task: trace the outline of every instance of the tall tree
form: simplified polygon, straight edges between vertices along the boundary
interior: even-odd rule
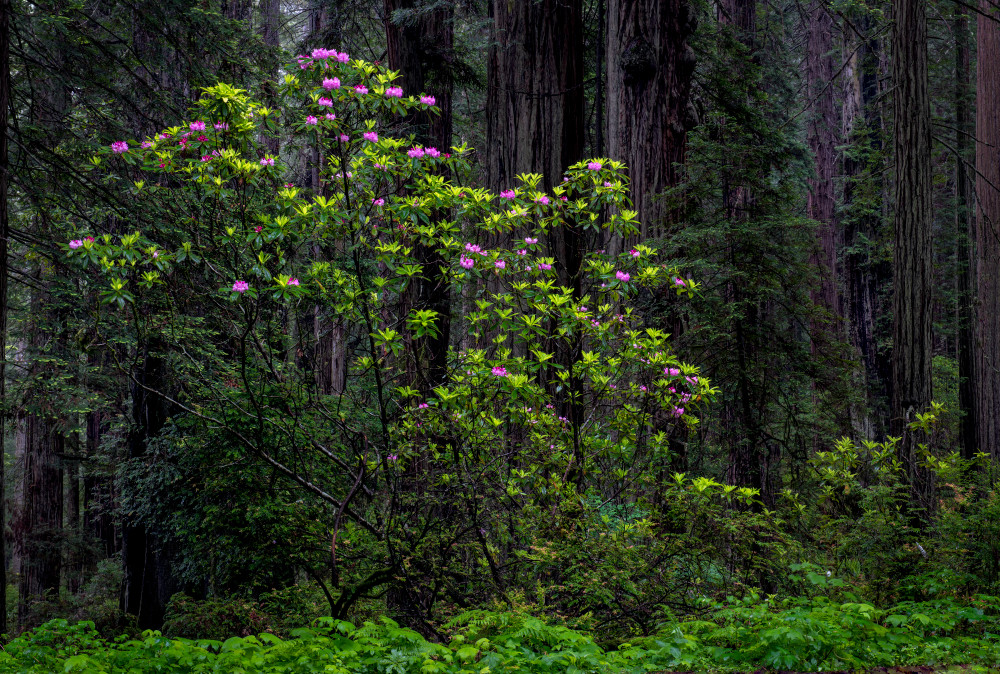
[[[491,150],[488,163],[489,183],[495,187],[505,189],[513,187],[513,178],[520,173],[540,173],[543,177],[543,189],[548,190],[557,183],[566,167],[582,159],[585,137],[582,3],[577,0],[492,0],[490,9],[494,24],[494,41],[489,54],[487,104],[487,145]]]
[[[894,164],[893,353],[893,397],[891,427],[893,434],[903,438],[899,447],[900,458],[907,474],[914,503],[929,506],[924,500],[928,477],[919,466],[916,443],[906,426],[930,405],[932,397],[932,227],[933,223],[930,100],[928,84],[927,25],[924,0],[893,0],[894,20],[892,64],[894,116]]]
[[[809,179],[808,216],[818,223],[817,244],[813,260],[820,272],[820,286],[813,300],[835,318],[840,315],[837,291],[837,244],[835,215],[836,201],[834,189],[834,177],[836,165],[837,125],[834,101],[833,19],[824,2],[814,0],[808,11],[808,33],[805,64],[807,91],[812,113],[808,125],[808,141],[815,160],[815,176]],[[822,329],[815,327],[814,338]]]
[[[981,0],[977,24],[976,136],[977,199],[979,206],[976,234],[976,263],[977,307],[975,323],[977,431],[978,449],[991,455],[995,461],[1000,459],[1000,24],[1000,14],[991,0]]]
[[[691,85],[695,61],[694,52],[687,42],[695,30],[695,19],[687,0],[609,0],[607,49],[608,149],[610,156],[624,161],[628,169],[633,198],[643,236],[662,233],[662,224],[672,216],[664,201],[658,198],[663,191],[678,184],[685,153],[687,132],[692,122],[689,110]]]

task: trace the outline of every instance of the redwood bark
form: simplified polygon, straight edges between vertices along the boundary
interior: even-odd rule
[[[893,288],[893,399],[891,425],[892,433],[903,438],[899,445],[899,456],[906,471],[914,503],[928,507],[927,494],[929,476],[918,466],[917,441],[907,429],[907,424],[928,408],[932,398],[932,231],[933,221],[930,104],[928,84],[927,28],[924,0],[893,0],[895,27],[893,34],[894,150],[895,163]]]
[[[8,171],[9,163],[7,135],[10,85],[9,48],[11,0],[0,0],[0,118],[2,122],[0,126],[0,447],[4,446],[7,402],[6,389],[7,300],[8,250],[9,221],[7,204],[8,198]],[[0,612],[0,634],[7,633],[7,557],[6,548],[7,538],[6,529],[7,515],[5,485],[6,478],[5,463],[6,450],[0,450],[0,607],[4,607]]]
[[[679,184],[685,155],[687,132],[693,122],[689,110],[691,85],[695,61],[694,54],[687,42],[695,30],[695,21],[687,0],[608,0],[608,148],[610,156],[627,164],[633,203],[639,219],[642,237],[662,235],[665,223],[678,220],[678,213],[658,197],[664,191]]]
[[[1000,66],[1000,27],[996,24],[1000,15],[990,0],[981,0],[977,24],[976,144],[977,192],[979,207],[976,234],[977,263],[976,267],[977,309],[975,321],[977,432],[978,449],[991,455],[994,461],[1000,460],[1000,189]]]
[[[582,3],[577,0],[492,0],[490,8],[494,21],[494,43],[490,50],[487,98],[487,146],[490,150],[488,166],[489,182],[494,189],[513,188],[515,175],[526,173],[540,173],[543,177],[543,189],[548,190],[557,183],[566,167],[582,159],[585,135]]]
[[[819,287],[812,299],[836,319],[841,315],[837,292],[837,224],[835,218],[836,199],[834,189],[834,177],[836,160],[837,124],[834,101],[833,18],[822,1],[814,0],[810,8],[805,68],[808,96],[812,108],[807,131],[809,146],[814,156],[815,176],[810,178],[807,208],[809,217],[818,223],[816,248],[812,258],[813,263],[819,270],[821,278]],[[814,325],[814,337],[825,328]]]

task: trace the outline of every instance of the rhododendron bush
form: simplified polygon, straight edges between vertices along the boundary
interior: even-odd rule
[[[398,608],[426,617],[439,601],[459,603],[560,582],[554,569],[578,563],[561,555],[559,540],[639,552],[649,547],[665,488],[687,489],[684,475],[671,476],[671,441],[695,426],[698,406],[713,390],[695,369],[674,357],[666,333],[645,324],[636,298],[669,294],[695,297],[698,283],[659,261],[655,250],[640,243],[612,255],[610,241],[633,240],[638,232],[622,163],[601,157],[567,167],[563,181],[546,191],[538,175],[525,175],[496,194],[470,181],[474,158],[468,147],[435,148],[407,136],[407,127],[436,114],[434,98],[394,86],[395,73],[332,50],[318,50],[289,67],[275,102],[269,106],[224,83],[207,89],[188,120],[146,139],[118,139],[90,164],[92,174],[123,191],[157,223],[152,229],[93,237],[83,230],[64,246],[88,282],[101,285],[102,311],[168,363],[169,381],[158,388],[178,419],[194,420],[327,507],[326,573],[334,615],[344,614],[361,595],[389,587]],[[610,593],[625,582],[583,572],[580,582],[598,582]],[[752,492],[716,487],[720,498],[753,498]],[[646,569],[663,581],[670,568]]]

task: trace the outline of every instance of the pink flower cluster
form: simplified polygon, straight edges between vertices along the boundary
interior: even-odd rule
[[[538,203],[542,205],[548,205],[550,202],[548,197],[543,195],[535,199],[535,203]]]
[[[260,166],[273,166],[275,162],[274,158],[266,156],[260,159]]]
[[[630,280],[630,276],[628,273],[621,271],[616,271],[616,277],[619,281],[623,282],[627,282]]]
[[[587,168],[592,171],[601,171],[602,165],[600,162],[592,161],[587,164]]]
[[[436,101],[435,97],[431,95],[422,95],[420,98],[420,102],[425,105],[430,106],[435,105]]]
[[[306,124],[309,125],[317,125],[318,121],[317,117],[311,115],[306,117]]]
[[[339,89],[341,85],[339,78],[336,77],[332,78],[325,78],[322,82],[322,87],[327,90]]]
[[[424,149],[419,147],[412,147],[407,153],[409,157],[416,159],[422,158],[425,154]]]
[[[508,377],[508,372],[504,367],[500,366],[494,366],[491,371],[494,376],[501,377]]]
[[[113,152],[119,154],[123,154],[128,151],[129,148],[127,142],[123,141],[116,141],[111,144],[111,148]]]
[[[368,93],[368,88],[362,84],[354,85],[354,90],[357,94],[364,95]]]
[[[75,250],[76,249],[80,248],[83,244],[82,240],[76,239],[78,240],[71,240],[68,244],[70,248]]]
[[[245,292],[249,289],[249,285],[247,282],[241,280],[235,281],[232,286],[232,290],[241,294]]]
[[[320,97],[317,102],[319,106],[326,107],[332,107],[333,103],[332,99],[327,97]]]
[[[288,280],[287,285],[290,286],[299,286],[300,284],[299,280],[297,278],[293,277]]]
[[[475,264],[474,258],[468,257],[463,254],[460,258],[460,264],[463,268],[468,269],[472,269]]]
[[[206,125],[204,121],[198,121],[190,122],[189,127],[191,131],[203,131],[206,129]]]
[[[402,87],[390,87],[385,90],[385,96],[390,97],[401,98],[403,94]]]
[[[383,206],[385,202],[383,198],[373,198],[372,200],[372,204],[376,206]]]
[[[510,199],[514,199],[516,195],[515,194],[514,190],[501,191],[500,196],[501,198]]]
[[[363,134],[364,139],[370,142],[378,142],[378,137],[377,133],[373,131],[370,131]]]

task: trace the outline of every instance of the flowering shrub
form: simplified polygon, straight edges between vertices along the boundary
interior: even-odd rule
[[[698,422],[693,412],[712,390],[708,382],[671,352],[666,333],[644,324],[632,301],[639,292],[694,296],[698,284],[658,262],[655,249],[641,244],[617,256],[600,249],[581,250],[572,264],[552,243],[564,231],[584,242],[636,234],[621,162],[593,159],[567,168],[564,180],[547,194],[538,175],[523,175],[499,194],[467,184],[469,149],[461,145],[446,151],[393,136],[392,121],[402,115],[436,114],[433,96],[406,96],[386,69],[322,48],[299,58],[297,71],[286,75],[274,110],[224,83],[207,89],[190,121],[138,143],[118,141],[92,164],[110,180],[128,180],[135,201],[163,216],[159,230],[74,239],[64,246],[68,257],[104,278],[103,303],[132,311],[138,342],[160,339],[186,397],[171,399],[180,410],[226,431],[249,457],[262,461],[338,513],[332,536],[331,573],[335,582],[370,586],[396,582],[422,613],[443,593],[495,593],[511,582],[535,583],[511,564],[518,549],[542,531],[560,526],[552,514],[583,503],[630,502],[656,498],[651,478],[669,459],[669,436]],[[339,575],[337,552],[342,527],[348,541],[367,537],[379,551],[354,567],[350,579]],[[315,155],[311,185],[297,185],[295,157]],[[271,135],[286,142],[278,157],[262,152],[260,138]],[[360,594],[344,588],[332,610],[343,612]],[[473,588],[457,589],[458,577],[484,579]],[[322,370],[338,373],[324,388],[316,385]],[[499,525],[503,512],[524,514],[511,525]],[[316,330],[302,329],[300,315],[309,314]],[[212,307],[208,313],[185,313],[193,305]]]

